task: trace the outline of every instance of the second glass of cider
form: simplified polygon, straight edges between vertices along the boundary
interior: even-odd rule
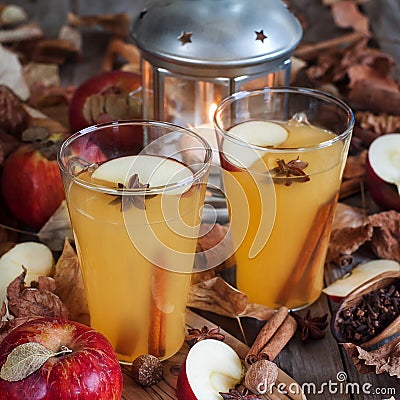
[[[293,310],[304,308],[317,300],[323,287],[324,264],[335,210],[355,118],[350,108],[340,100],[322,92],[303,88],[266,88],[258,90],[237,93],[223,100],[217,108],[214,119],[222,170],[224,190],[227,198],[237,271],[236,278],[238,288],[249,296],[250,301],[273,308],[284,305]]]

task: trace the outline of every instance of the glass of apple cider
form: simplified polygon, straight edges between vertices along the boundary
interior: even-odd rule
[[[121,362],[130,362],[141,354],[152,354],[162,359],[170,357],[181,348],[185,335],[185,318],[186,298],[190,283],[205,191],[212,154],[211,148],[201,137],[190,131],[172,124],[154,121],[122,121],[93,126],[82,130],[68,138],[61,147],[58,158],[65,189],[66,199],[83,276],[90,314],[91,326],[105,335],[113,345]]]
[[[222,171],[224,188],[227,199],[236,263],[236,282],[238,289],[246,293],[250,301],[274,308],[284,305],[293,310],[306,307],[318,299],[323,287],[324,263],[328,246],[331,227],[355,118],[350,108],[340,100],[318,91],[302,88],[265,88],[258,90],[237,93],[223,100],[218,106],[214,118]]]

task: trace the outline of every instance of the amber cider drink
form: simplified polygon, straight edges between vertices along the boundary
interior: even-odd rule
[[[90,314],[91,326],[105,335],[113,346],[120,361],[130,363],[139,355],[149,353],[165,360],[181,348],[185,335],[186,298],[190,283],[200,221],[200,211],[204,198],[207,171],[199,173],[183,161],[162,155],[139,154],[122,156],[99,161],[82,168],[80,160],[73,179],[64,177],[66,197],[77,250],[80,262]]]
[[[217,136],[219,146],[224,188],[228,204],[232,238],[235,250],[237,288],[248,295],[249,301],[275,308],[284,305],[293,310],[304,308],[318,299],[323,288],[324,266],[334,213],[337,202],[349,140],[342,140],[338,134],[327,128],[310,123],[305,112],[294,113],[289,120],[273,118],[260,118],[260,112],[253,118],[246,117],[241,119],[236,109],[234,119],[231,115],[223,122],[223,109],[218,115],[220,128],[225,123],[224,129]],[[255,101],[242,107],[248,111]]]

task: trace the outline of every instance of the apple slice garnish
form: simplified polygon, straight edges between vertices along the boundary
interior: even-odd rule
[[[244,375],[244,369],[241,360],[235,351],[228,345],[224,342],[212,339],[206,339],[198,342],[190,349],[184,363],[181,368],[178,376],[177,385],[177,395],[179,400],[221,400],[220,392],[229,392],[235,385],[241,381]]]
[[[124,183],[134,174],[138,174],[139,180],[141,184],[148,185],[149,189],[168,185],[180,183],[182,184],[171,190],[166,190],[164,194],[179,194],[183,193],[189,189],[193,182],[193,174],[191,170],[183,164],[173,159],[149,155],[135,155],[116,158],[108,161],[100,165],[92,174],[92,179],[115,184]]]
[[[366,282],[380,274],[387,271],[400,271],[400,264],[395,261],[387,259],[378,259],[380,260],[375,260],[364,263],[354,268],[350,273],[338,279],[322,290],[332,301],[339,302],[345,297]]]
[[[369,145],[366,167],[366,179],[368,187],[372,197],[377,204],[386,209],[392,209],[400,211],[400,134],[394,133],[392,134],[385,134],[378,137]]]
[[[265,148],[269,147],[271,148],[279,146],[287,140],[288,136],[288,131],[282,125],[273,122],[258,120],[251,120],[236,125],[229,130],[229,134],[236,140],[233,140],[228,137],[225,138],[223,144],[223,155],[228,161],[241,168],[248,168],[263,156],[263,151],[255,148],[251,149],[247,144]]]

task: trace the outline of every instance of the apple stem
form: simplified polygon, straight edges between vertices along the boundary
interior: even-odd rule
[[[60,348],[60,351],[59,351],[55,353],[54,352],[54,356],[58,356],[63,355],[68,353],[72,353],[72,349],[70,349],[66,346],[62,345]]]

